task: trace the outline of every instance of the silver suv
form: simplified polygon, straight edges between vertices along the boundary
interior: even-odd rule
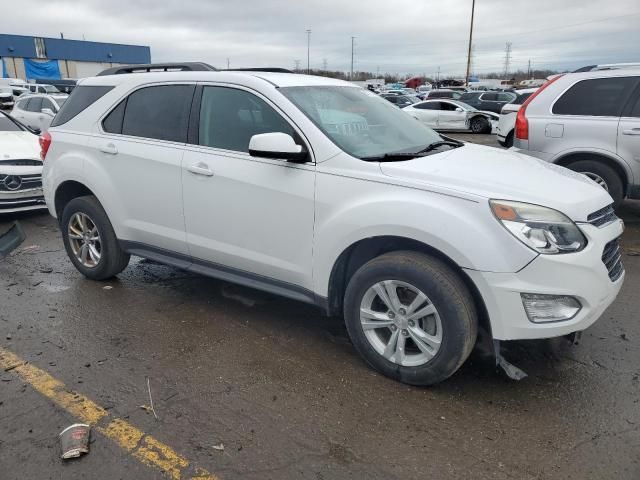
[[[564,166],[586,175],[606,189],[612,197],[616,207],[626,198],[640,198],[640,68],[623,69],[566,74],[554,78],[533,94],[518,112],[515,130],[515,149],[546,161]]]

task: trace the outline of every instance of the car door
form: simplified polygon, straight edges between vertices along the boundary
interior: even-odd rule
[[[479,100],[478,105],[473,105],[479,110],[496,111],[497,100],[498,98],[498,93],[488,92],[489,93],[484,93],[480,96]]]
[[[429,127],[434,129],[438,127],[438,118],[440,107],[440,101],[427,101],[413,105],[411,112],[416,118]]]
[[[178,84],[146,85],[134,91],[112,108],[99,124],[96,133],[88,140],[92,153],[85,162],[85,177],[101,180],[94,187],[102,190],[97,194],[114,224],[118,226],[118,239],[129,243],[129,250],[161,251],[188,260],[184,224],[181,172],[181,162],[187,137],[188,121],[195,84],[182,83]]]
[[[294,136],[299,144],[303,144],[300,133],[271,103],[254,92],[238,87],[203,85],[196,96],[194,117],[199,119],[195,129],[190,131],[190,146],[185,153],[182,164],[185,221],[188,245],[196,269],[224,271],[226,277],[245,282],[273,285],[277,289],[285,285],[311,288],[312,255],[314,216],[315,165],[311,163],[290,163],[281,159],[252,156],[248,152],[250,137],[259,133],[282,132]]]
[[[618,131],[617,154],[621,157],[637,172],[640,167],[640,87],[637,87],[634,95],[624,110],[618,126]],[[640,183],[640,179],[636,178],[635,183]]]
[[[440,129],[455,130],[463,130],[467,128],[466,123],[466,113],[457,105],[455,103],[443,100],[439,103],[441,104],[439,114],[438,125]]]

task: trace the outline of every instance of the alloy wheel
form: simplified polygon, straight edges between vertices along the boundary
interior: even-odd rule
[[[404,366],[420,366],[429,362],[439,351],[442,341],[442,323],[437,310],[428,297],[416,287],[408,283],[395,280],[385,280],[375,284],[366,291],[362,299],[360,309],[360,322],[366,338],[374,349],[388,361]]]
[[[84,267],[90,268],[94,268],[100,263],[102,249],[102,245],[97,226],[89,216],[82,212],[78,212],[73,214],[68,224],[68,236],[71,249],[75,257]]]

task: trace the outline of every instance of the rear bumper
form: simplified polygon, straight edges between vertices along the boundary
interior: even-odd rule
[[[614,281],[610,279],[607,269],[602,260],[605,245],[622,234],[623,228],[621,221],[617,221],[600,229],[591,225],[579,225],[589,242],[586,248],[578,253],[563,255],[540,255],[518,273],[499,273],[472,271],[466,271],[481,293],[489,314],[493,337],[498,340],[534,339],[556,337],[583,330],[592,325],[615,299],[621,288],[625,277],[624,273]],[[534,323],[527,317],[521,298],[521,293],[528,293],[558,295],[568,295],[577,298],[583,307],[574,318],[564,321],[544,323]]]

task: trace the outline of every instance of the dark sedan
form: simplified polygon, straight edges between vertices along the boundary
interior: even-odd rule
[[[497,113],[500,113],[503,106],[513,101],[518,96],[514,93],[510,92],[469,92],[462,95],[459,100],[467,104],[472,106],[478,110],[489,111]]]

